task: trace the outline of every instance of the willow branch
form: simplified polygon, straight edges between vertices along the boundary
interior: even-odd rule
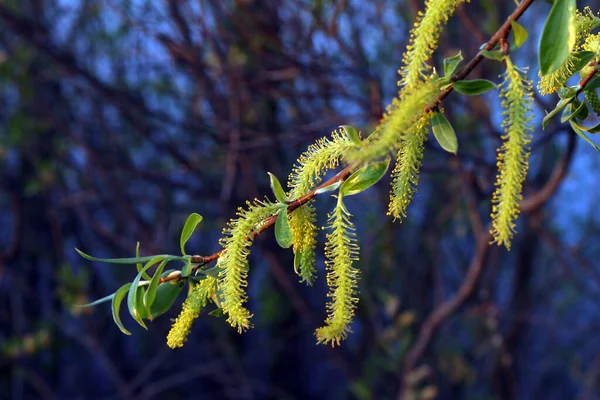
[[[324,182],[307,194],[289,203],[288,210],[288,214],[312,200],[317,194],[318,190],[329,185],[346,180],[359,165],[354,164],[350,164],[335,175],[335,176]],[[524,0],[519,5],[490,39],[483,48],[487,50],[492,50],[499,42],[504,37],[511,31],[511,20],[517,21],[534,0]],[[452,82],[463,80],[467,77],[484,58],[479,52],[475,57],[470,60],[468,64],[451,77]],[[193,272],[221,256],[223,249],[211,255],[207,256],[196,255],[191,257],[191,262],[198,265],[194,267]],[[437,95],[430,104],[426,107],[425,111],[430,111],[436,108],[453,90],[451,85]],[[264,231],[274,226],[277,219],[277,215],[273,215],[265,220],[260,229],[253,233],[250,239],[252,239]],[[160,283],[176,279],[180,279],[180,275],[175,275],[167,277],[161,279]]]

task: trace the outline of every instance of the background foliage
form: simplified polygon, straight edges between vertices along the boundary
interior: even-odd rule
[[[105,295],[136,276],[132,269],[86,262],[73,251],[74,246],[102,257],[132,256],[139,239],[142,254],[177,253],[180,229],[189,213],[199,212],[205,219],[186,247],[191,254],[213,254],[225,221],[248,199],[270,193],[268,171],[283,179],[306,146],[343,123],[372,131],[396,90],[397,70],[420,2],[376,1],[144,1],[7,0],[0,3],[0,249],[0,397],[13,398],[320,398],[394,398],[404,380],[422,397],[519,398],[598,397],[598,287],[600,283],[597,237],[600,225],[595,213],[598,159],[591,146],[575,145],[568,127],[553,121],[543,132],[535,120],[531,165],[525,195],[542,186],[567,153],[569,170],[552,202],[543,209],[521,216],[511,252],[494,247],[480,260],[475,235],[488,221],[495,174],[495,151],[502,131],[497,94],[474,97],[451,95],[443,104],[460,140],[458,156],[452,156],[429,140],[416,199],[401,225],[385,217],[389,187],[386,182],[347,200],[346,206],[357,218],[360,241],[361,298],[353,333],[339,349],[315,345],[313,330],[323,322],[326,290],[322,254],[317,262],[318,278],[313,289],[297,283],[291,253],[278,247],[271,233],[259,236],[253,248],[249,290],[255,328],[241,336],[221,319],[206,316],[198,320],[184,350],[171,351],[164,340],[177,309],[153,321],[146,332],[124,315],[123,321],[134,336],[124,336],[113,324],[108,306],[82,310],[72,307]],[[473,1],[459,9],[442,35],[436,63],[460,50],[468,60],[514,9],[513,2]],[[437,326],[418,360],[407,360],[430,312],[456,293],[474,261],[482,267],[465,300]],[[536,65],[536,44],[550,5],[537,1],[520,21],[531,35],[513,60],[520,65]],[[469,77],[492,79],[502,72],[498,63],[484,62]],[[322,197],[316,202],[322,227],[335,200]],[[536,111],[552,109],[554,98],[535,95]]]

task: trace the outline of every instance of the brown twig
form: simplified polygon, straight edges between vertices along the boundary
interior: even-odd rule
[[[576,93],[576,95],[578,95],[584,90],[587,85],[596,74],[598,71],[595,67],[579,84],[579,88]],[[592,62],[587,65],[589,66],[598,66],[600,63],[596,62]]]

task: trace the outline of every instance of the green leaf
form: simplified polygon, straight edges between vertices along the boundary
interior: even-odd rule
[[[431,118],[431,125],[433,132],[434,136],[442,148],[448,152],[452,153],[456,155],[458,147],[457,138],[453,128],[449,122],[446,118],[440,111],[435,112]]]
[[[446,58],[443,60],[443,64],[444,76],[446,77],[450,77],[452,76],[463,59],[461,52],[459,51],[455,56]]]
[[[515,47],[511,46],[511,51],[516,50],[522,46],[528,37],[528,31],[520,24],[516,21],[510,20],[513,34],[513,43]]]
[[[139,258],[140,258],[140,242],[138,241],[136,245],[136,257]],[[143,264],[139,262],[135,264],[137,265],[136,266],[137,270],[139,273],[142,269],[143,268]],[[143,279],[150,279],[150,276],[146,273],[143,274]]]
[[[599,147],[586,135],[583,132],[574,121],[570,121],[571,126],[578,136],[579,136],[587,142],[599,152],[600,152],[600,147]]]
[[[128,308],[131,314],[135,321],[139,323],[142,327],[147,328],[143,321],[143,315],[147,314],[145,308],[140,309],[138,302],[138,292],[140,288],[139,283],[142,277],[143,273],[158,262],[163,261],[160,257],[155,257],[148,262],[137,275],[129,288],[127,302]]]
[[[541,75],[547,75],[557,70],[563,65],[570,55],[575,45],[576,37],[575,15],[576,7],[576,0],[556,0],[553,5],[549,15],[544,26],[539,46],[539,65]]]
[[[585,87],[585,90],[594,90],[600,88],[600,77],[598,73],[596,73],[588,82]]]
[[[164,313],[169,310],[174,303],[181,292],[183,287],[183,283],[170,281],[160,284],[156,293],[155,299],[150,309],[150,315],[152,319]]]
[[[480,54],[486,58],[492,60],[501,61],[504,59],[505,55],[499,50],[490,51],[483,49],[485,50],[480,50]]]
[[[571,120],[570,122],[572,126],[574,125],[579,129],[588,133],[595,134],[596,134],[600,133],[600,123],[597,124],[591,127],[587,127],[580,124],[575,121]]]
[[[199,270],[198,272],[206,276],[208,276],[217,279],[219,278],[219,273],[220,273],[222,269],[218,266],[215,266],[215,267],[205,270]]]
[[[136,257],[124,258],[99,258],[93,257],[87,254],[76,248],[75,249],[78,254],[87,260],[99,262],[117,264],[133,264],[139,262],[145,262],[156,259],[160,261],[165,260],[184,260],[184,257],[176,256],[165,254],[153,256]]]
[[[180,238],[180,248],[183,255],[186,255],[185,249],[185,245],[190,238],[199,223],[202,221],[203,217],[196,213],[192,213],[187,219],[184,225]]]
[[[320,194],[335,190],[343,183],[340,181],[334,183],[318,189],[318,190],[315,191],[315,194],[319,195]]]
[[[139,287],[137,291],[136,292],[136,297],[135,301],[136,305],[136,308],[142,320],[145,319],[149,318],[150,314],[150,310],[145,306],[144,302],[144,298],[147,291],[144,287]]]
[[[561,122],[565,123],[563,122],[569,121],[573,119],[583,120],[587,118],[589,114],[588,106],[586,102],[584,101],[580,103],[577,99],[570,105],[572,106],[574,110],[571,116],[570,115],[566,121],[562,121],[561,117]]]
[[[113,319],[115,323],[123,333],[127,335],[132,335],[124,326],[120,318],[120,306],[123,299],[128,292],[132,284],[131,283],[127,283],[117,290],[114,295],[111,306]]]
[[[554,109],[543,118],[542,125],[542,129],[546,129],[545,128],[553,117],[555,117],[558,113],[575,99],[574,95],[573,97],[567,99],[563,99],[559,100],[559,101]]]
[[[223,317],[224,315],[222,308],[216,308],[215,310],[211,311],[208,315],[214,316],[217,317]]]
[[[109,295],[94,301],[93,302],[81,305],[73,305],[76,307],[81,308],[85,308],[92,307],[105,302],[111,301],[115,295],[115,293]]]
[[[386,160],[369,164],[352,173],[342,184],[339,191],[340,196],[351,196],[362,192],[378,182],[385,174],[388,169],[390,162],[389,158]]]
[[[161,275],[164,269],[167,264],[167,261],[163,261],[157,268],[151,280],[143,300],[144,305],[148,311],[149,316],[152,316],[150,311],[153,303],[155,299],[160,279],[162,275]]]
[[[488,80],[482,79],[476,79],[474,80],[465,80],[457,81],[452,84],[453,88],[458,92],[462,94],[469,95],[478,95],[486,92],[493,89],[497,88],[496,84]]]
[[[288,199],[282,186],[278,179],[270,172],[268,172],[270,178],[270,182],[271,188],[278,202],[283,203],[287,203]]]
[[[292,236],[289,224],[288,217],[287,208],[281,209],[278,213],[278,217],[275,224],[275,236],[278,244],[283,248],[289,248],[292,244]]]
[[[579,71],[589,64],[594,58],[597,55],[591,51],[582,51],[580,52],[576,52],[572,53],[573,62],[574,66],[573,70],[576,72]]]
[[[346,125],[343,125],[338,128],[342,129],[345,132],[347,136],[354,144],[361,145],[361,140],[357,130],[354,127]]]
[[[182,267],[181,276],[182,278],[188,277],[191,273],[193,268],[193,264],[191,263],[191,259],[187,259],[183,268]]]

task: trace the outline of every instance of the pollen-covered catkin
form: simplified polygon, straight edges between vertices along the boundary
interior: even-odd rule
[[[506,68],[500,94],[503,109],[502,116],[504,117],[502,125],[505,131],[502,145],[498,152],[498,172],[495,191],[492,200],[492,233],[494,242],[509,249],[515,229],[515,222],[520,212],[520,203],[522,199],[522,186],[527,174],[531,125],[531,115],[533,103],[531,89],[531,82],[527,80],[526,69],[520,69],[513,64],[510,57],[506,57]]]
[[[240,333],[250,327],[250,320],[252,316],[249,311],[244,305],[247,300],[246,288],[248,284],[247,280],[248,272],[248,258],[253,239],[253,232],[259,229],[261,222],[278,211],[277,205],[264,201],[255,200],[253,203],[247,202],[247,209],[238,208],[238,218],[230,221],[227,228],[223,232],[225,236],[219,241],[224,250],[217,263],[221,270],[219,274],[221,291],[220,298],[223,311],[227,316],[227,320],[233,328],[237,328]]]
[[[311,191],[321,180],[321,176],[328,170],[337,167],[345,154],[349,149],[357,146],[344,134],[334,131],[330,138],[319,139],[316,143],[309,146],[308,150],[301,155],[293,169],[288,184],[290,188],[289,197],[293,199],[297,199]],[[300,276],[300,281],[312,285],[316,277],[315,258],[315,252],[317,229],[315,224],[316,218],[316,212],[312,201],[290,214],[290,229],[292,233],[293,250],[295,255],[294,266],[295,272]]]
[[[441,31],[450,17],[458,6],[466,1],[464,0],[427,0],[425,4],[425,11],[418,14],[415,25],[410,34],[410,41],[404,54],[403,61],[404,66],[401,68],[400,73],[403,79],[399,82],[403,85],[410,87],[424,80],[431,72],[431,67],[427,64],[429,60],[438,46],[439,36]]]
[[[167,336],[167,345],[172,348],[182,347],[185,343],[195,320],[199,315],[201,311],[207,304],[207,299],[216,291],[217,280],[211,277],[207,277],[195,285],[192,289],[189,295],[183,304],[182,310],[173,325]]]
[[[337,345],[347,337],[358,300],[358,282],[359,270],[352,264],[358,260],[359,250],[353,224],[341,198],[338,198],[337,205],[329,217],[327,240],[325,251],[327,274],[327,282],[329,289],[328,297],[326,325],[317,329],[315,333],[317,337],[317,343]]]
[[[584,92],[586,100],[588,101],[588,103],[592,109],[596,114],[596,115],[600,115],[600,99],[597,94],[596,90],[585,90]]]
[[[392,186],[390,194],[390,201],[388,209],[388,215],[390,215],[395,219],[401,220],[407,216],[407,209],[413,198],[418,184],[425,142],[429,131],[430,119],[427,113],[414,125],[410,132],[402,141],[402,145],[398,151],[397,155],[395,168],[392,172]]]
[[[419,87],[431,73],[431,67],[428,62],[438,45],[439,33],[455,10],[465,0],[428,0],[426,4],[425,12],[419,14],[415,27],[411,31],[410,42],[404,55],[403,66],[400,70],[401,79],[398,83],[404,88],[399,100],[395,99],[382,120],[379,129],[387,133],[387,124],[391,121],[398,118],[392,114],[403,113],[407,107],[402,103],[402,99],[406,100],[413,87]],[[392,129],[404,129],[397,138],[398,142],[396,160],[396,165],[392,173],[392,184],[388,214],[401,221],[406,215],[406,211],[413,198],[418,183],[423,154],[424,146],[429,130],[429,114],[424,114],[407,126],[396,122]],[[433,89],[429,103],[437,93]]]

